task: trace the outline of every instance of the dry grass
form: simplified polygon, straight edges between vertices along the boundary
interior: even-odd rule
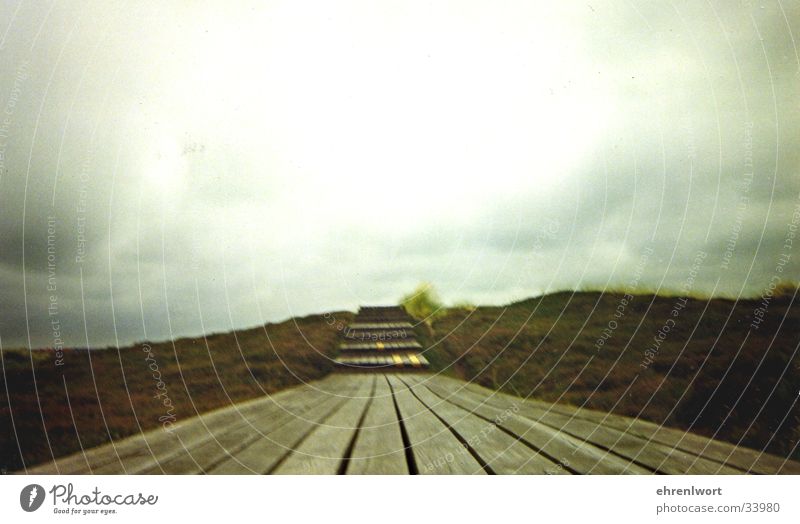
[[[479,307],[475,311],[453,310],[434,324],[436,349],[430,355],[433,364],[449,374],[504,391],[629,415],[687,429],[710,436],[781,454],[799,456],[797,446],[800,435],[800,407],[797,402],[800,389],[800,305],[787,295],[773,299],[759,329],[749,329],[760,300],[688,300],[676,318],[672,314],[679,298],[639,295],[626,305],[622,317],[615,317],[624,294],[586,292],[554,294],[502,307]],[[644,353],[670,317],[675,321],[649,365]],[[598,350],[596,343],[612,320],[618,324]]]
[[[141,344],[120,349],[65,351],[65,366],[56,368],[52,351],[3,351],[6,383],[0,385],[0,468],[9,471],[20,469],[23,464],[32,465],[52,458],[44,430],[56,457],[100,444],[157,426],[160,418],[174,414],[178,421],[212,409],[279,390],[303,381],[318,379],[331,371],[333,365],[327,357],[335,356],[338,330],[321,316],[310,316],[257,328],[199,338],[187,338],[165,343],[150,343],[152,358],[149,362]],[[152,367],[153,360],[164,383],[162,397],[154,398],[159,392]],[[352,317],[352,313],[335,313],[336,319],[346,323]],[[32,371],[35,371],[41,410],[37,402]],[[162,403],[166,397],[173,405],[172,411]],[[19,436],[19,448],[14,435],[14,428]],[[6,395],[6,386],[10,393],[10,400]]]
[[[435,369],[485,385],[524,395],[640,417],[733,442],[796,457],[800,432],[800,411],[796,402],[800,388],[800,329],[800,309],[792,294],[774,297],[758,329],[750,328],[759,300],[689,299],[676,318],[671,315],[679,298],[638,295],[624,307],[623,315],[616,317],[623,293],[582,292],[553,294],[502,307],[453,308],[432,322],[433,330],[418,329],[421,342],[435,345],[428,355]],[[19,450],[28,466],[51,459],[44,428],[56,457],[79,450],[78,435],[85,448],[155,427],[167,410],[154,396],[158,391],[141,344],[118,350],[68,351],[64,368],[56,368],[50,351],[32,352],[42,414],[35,398],[30,352],[3,351],[7,383],[0,385],[0,467],[10,472],[23,466]],[[201,338],[154,344],[151,348],[178,420],[222,406],[323,376],[331,371],[339,331],[330,319],[347,324],[353,314],[338,313],[326,316],[310,316],[264,327],[223,334]],[[669,318],[676,322],[648,365],[643,353]],[[598,349],[595,344],[613,319],[618,325]],[[20,448],[12,430],[12,414]],[[64,388],[65,379],[69,389],[69,405]]]

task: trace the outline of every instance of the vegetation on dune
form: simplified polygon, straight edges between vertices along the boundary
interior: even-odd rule
[[[446,313],[445,307],[433,287],[430,283],[422,283],[412,292],[401,298],[400,304],[410,316],[420,321],[424,322],[430,327],[436,318]]]
[[[793,280],[782,280],[777,283],[773,291],[773,295],[777,297],[784,298],[792,297],[798,294],[800,290],[800,282]]]
[[[429,327],[416,331],[434,370],[510,393],[633,416],[782,455],[800,458],[800,330],[800,299],[793,284],[776,286],[768,300],[687,299],[678,296],[632,295],[625,292],[559,292],[501,307],[445,306],[427,283],[401,301],[407,312]],[[67,350],[63,367],[56,367],[53,351],[2,351],[5,381],[0,386],[0,469],[11,471],[40,462],[63,455],[171,422],[170,415],[177,422],[203,412],[329,374],[340,336],[353,313],[329,313],[230,333],[97,351]],[[34,372],[39,401],[34,390]]]
[[[477,306],[472,303],[468,301],[459,301],[449,308],[447,309],[459,310],[463,310],[469,312],[471,312],[477,309]]]
[[[434,346],[428,355],[433,365],[451,375],[510,393],[633,416],[786,456],[799,457],[800,423],[800,330],[800,298],[791,293],[775,294],[764,309],[764,299],[736,301],[722,299],[702,300],[618,293],[563,292],[528,300],[503,307],[479,307],[473,311],[451,309],[437,320],[433,336],[427,341]]]
[[[3,373],[0,378],[0,411],[0,469],[7,473],[27,465],[31,466],[51,459],[50,447],[57,457],[130,435],[139,431],[178,422],[207,411],[322,377],[331,371],[340,332],[353,315],[345,312],[291,319],[281,323],[207,337],[178,339],[174,342],[144,343],[119,349],[91,350],[64,350],[64,366],[55,366],[56,354],[50,350],[32,351],[6,350],[2,352]],[[34,373],[40,403],[34,389]]]

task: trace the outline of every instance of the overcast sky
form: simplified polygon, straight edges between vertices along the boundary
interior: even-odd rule
[[[535,2],[451,1],[102,2],[1,2],[0,9],[0,337],[3,347],[53,345],[53,320],[69,345],[93,347],[245,327],[307,313],[394,302],[421,281],[431,281],[446,301],[500,304],[560,289],[621,287],[632,282],[647,288],[676,289],[688,281],[697,253],[705,253],[691,291],[735,296],[760,294],[772,280],[800,278],[800,253],[783,246],[800,199],[800,5],[796,2]]]

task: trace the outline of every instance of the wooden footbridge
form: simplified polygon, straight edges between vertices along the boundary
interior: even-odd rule
[[[340,354],[336,361],[338,368],[352,371],[384,369],[393,367],[402,368],[428,368],[428,360],[420,353],[423,348],[417,340],[411,318],[401,307],[362,307],[354,321],[344,333],[344,342],[339,346]]]
[[[507,395],[422,370],[427,365],[408,319],[400,319],[397,311],[367,308],[345,334],[338,363],[340,371],[321,380],[204,414],[175,425],[173,431],[155,430],[75,454],[28,470],[29,473],[96,474],[515,474],[756,474],[800,473],[800,463],[636,419]],[[398,337],[386,339],[393,329]]]

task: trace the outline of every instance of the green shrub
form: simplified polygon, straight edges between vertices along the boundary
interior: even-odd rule
[[[406,295],[399,301],[401,305],[409,315],[416,319],[424,322],[430,326],[436,318],[440,316],[446,312],[444,306],[430,283],[421,283],[413,292]]]

